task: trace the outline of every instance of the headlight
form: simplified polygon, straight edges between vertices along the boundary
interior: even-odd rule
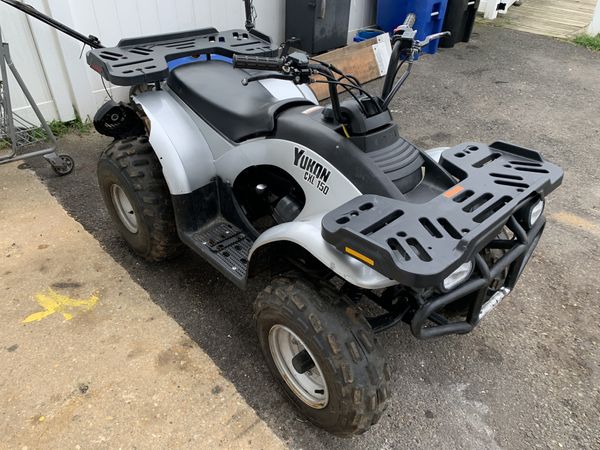
[[[529,214],[528,222],[530,227],[533,227],[534,225],[539,219],[541,217],[544,210],[544,201],[540,200],[530,209]]]
[[[463,282],[468,279],[472,272],[473,267],[473,263],[470,261],[463,264],[457,268],[454,272],[444,279],[443,284],[443,288],[446,290],[450,290]]]

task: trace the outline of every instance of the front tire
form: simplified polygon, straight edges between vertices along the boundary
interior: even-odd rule
[[[146,136],[116,141],[103,152],[98,163],[97,175],[102,195],[106,206],[121,235],[134,252],[148,261],[160,261],[177,255],[182,247],[177,232],[170,194],[162,173],[162,168]]]
[[[364,317],[342,297],[327,287],[320,288],[304,280],[282,277],[274,280],[257,298],[255,310],[259,342],[269,368],[292,402],[300,412],[316,425],[339,436],[348,436],[365,432],[378,421],[386,407],[385,402],[388,396],[389,370],[372,330]]]

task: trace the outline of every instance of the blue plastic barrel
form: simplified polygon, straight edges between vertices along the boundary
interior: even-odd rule
[[[403,23],[409,13],[416,13],[416,21],[413,27],[417,32],[417,39],[422,39],[431,34],[441,32],[446,12],[447,4],[448,0],[378,0],[377,7],[377,25],[383,30],[390,32]],[[439,40],[432,42],[424,48],[424,52],[432,54],[437,51]]]
[[[353,39],[354,42],[362,42],[369,39],[373,38],[384,33],[384,31],[376,30],[372,30],[368,29],[370,30],[360,30],[358,31]]]

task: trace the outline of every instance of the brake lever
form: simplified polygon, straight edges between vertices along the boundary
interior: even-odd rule
[[[418,43],[418,47],[420,48],[424,47],[430,43],[430,42],[447,36],[451,36],[451,32],[449,31],[445,31],[443,32],[437,33],[427,36],[423,41],[419,41]]]
[[[265,74],[248,77],[241,80],[242,85],[245,86],[252,82],[264,80],[269,79],[279,79],[283,80],[294,81],[295,79],[294,75],[276,74]]]

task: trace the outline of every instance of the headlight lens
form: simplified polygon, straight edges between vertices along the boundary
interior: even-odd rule
[[[533,228],[534,225],[539,219],[541,217],[544,210],[544,201],[540,200],[530,209],[529,216],[529,226]]]
[[[470,261],[463,264],[457,268],[454,272],[444,279],[443,284],[443,288],[446,290],[450,290],[463,282],[468,279],[472,272],[474,262]]]

